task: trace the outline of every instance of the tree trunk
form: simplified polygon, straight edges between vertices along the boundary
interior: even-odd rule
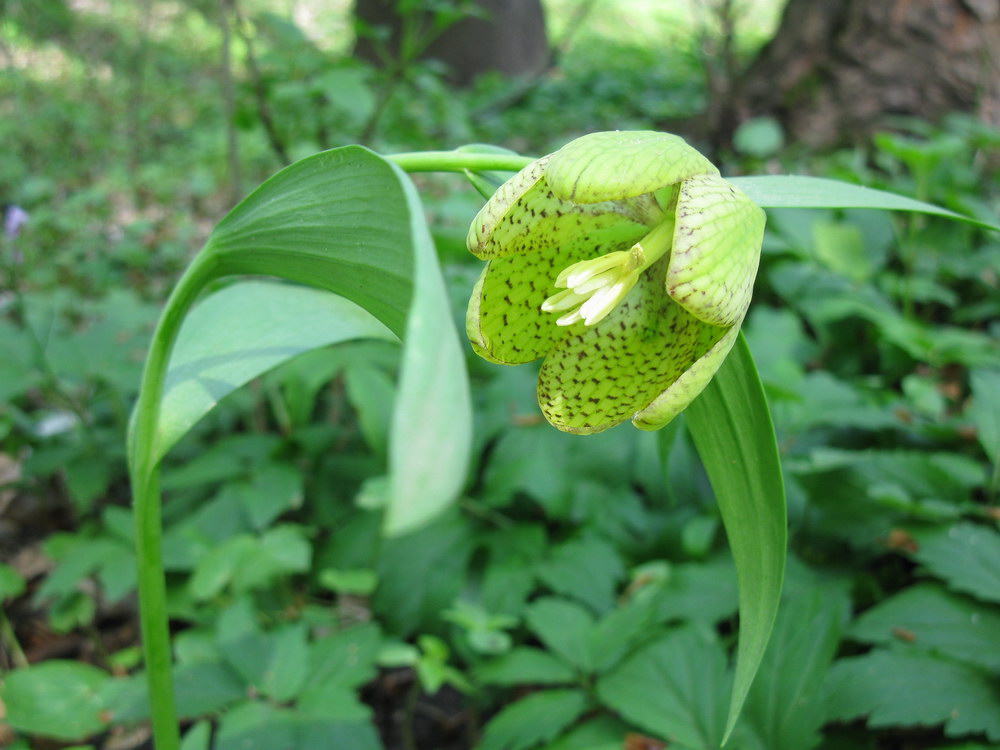
[[[741,121],[764,113],[778,117],[792,138],[817,148],[862,139],[880,126],[886,115],[907,115],[933,120],[953,111],[974,112],[987,122],[1000,126],[1000,1],[990,0],[789,0],[774,39],[762,50],[737,87],[725,136]]]
[[[484,11],[484,17],[468,17],[461,19],[431,41],[421,57],[440,60],[448,66],[452,80],[459,85],[469,84],[480,73],[494,71],[510,76],[530,75],[544,69],[549,53],[544,14],[540,0],[476,0],[476,5]],[[402,20],[395,10],[396,0],[356,0],[355,11],[357,17],[368,25],[388,28],[391,32],[388,43],[389,50],[398,57]],[[360,38],[355,50],[356,55],[374,62],[380,62],[371,42]]]

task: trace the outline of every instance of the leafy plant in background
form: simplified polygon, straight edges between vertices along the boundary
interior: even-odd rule
[[[389,746],[472,746],[494,711],[516,705],[544,685],[533,672],[487,684],[477,673],[510,650],[539,649],[568,665],[574,675],[550,687],[592,695],[586,714],[560,727],[549,746],[618,746],[627,730],[657,737],[718,737],[731,672],[699,669],[735,643],[736,579],[721,549],[720,516],[692,441],[690,410],[655,436],[621,428],[580,440],[539,424],[533,367],[497,368],[466,352],[475,414],[470,470],[456,506],[416,534],[387,538],[379,533],[400,350],[377,339],[346,341],[302,354],[227,396],[176,443],[164,461],[164,549],[180,711],[190,747],[315,740],[315,708],[242,663],[231,647],[234,600],[255,610],[253,643],[266,653],[288,625],[307,628],[306,659],[337,648],[323,642],[342,633],[346,652],[363,654],[342,681],[361,702],[331,701],[321,724],[351,723],[354,746]],[[989,747],[995,734],[996,486],[998,247],[992,235],[931,217],[852,210],[770,208],[754,303],[743,325],[773,412],[789,499],[790,567],[776,631],[728,747]],[[0,740],[21,749],[53,735],[99,747],[144,738],[141,656],[134,646],[134,542],[122,443],[151,326],[188,253],[230,205],[219,199],[227,177],[217,80],[204,72],[218,65],[218,19],[188,4],[112,3],[62,14],[75,23],[45,36],[44,17],[62,3],[34,4],[8,1],[2,38],[17,66],[0,72],[12,117],[0,118],[3,195],[32,214],[19,239],[3,244],[4,265],[14,256],[22,308],[3,293],[0,422],[0,548],[27,583],[4,589],[3,677]],[[414,68],[416,101],[400,86],[377,131],[382,152],[485,139],[544,154],[581,132],[619,127],[640,129],[696,113],[706,99],[679,25],[675,43],[644,48],[584,29],[557,75],[547,76],[513,107],[489,110],[490,102],[510,100],[504,83],[486,77],[469,93],[443,88],[431,67]],[[996,224],[998,132],[970,118],[951,117],[942,126],[900,121],[873,142],[819,157],[791,142],[777,152],[774,126],[739,138],[722,171],[820,174],[911,195]],[[577,604],[597,623],[646,596],[656,605],[630,650],[607,672],[579,667],[541,640],[532,604],[545,599]],[[465,306],[480,265],[464,250],[465,229],[481,204],[447,177],[417,178],[454,309]],[[317,103],[312,86],[282,91],[276,117],[294,158],[314,149],[317,112],[324,112],[331,144],[354,140],[380,78],[360,66],[339,79],[357,111]],[[699,663],[688,673],[663,662],[611,684],[641,696],[675,696],[710,732],[672,722],[664,705],[619,712],[606,676],[676,628],[697,632]],[[237,88],[243,172],[256,182],[276,167],[247,86]],[[287,46],[246,0],[260,66],[269,85],[282,77]],[[342,58],[323,47],[325,63],[341,73]],[[155,35],[141,18],[148,7],[156,8]],[[806,607],[811,590],[829,607]],[[247,62],[237,41],[234,62]]]
[[[279,173],[224,219],[171,296],[149,355],[129,446],[133,487],[136,495],[140,593],[151,710],[158,747],[178,747],[167,631],[167,602],[163,576],[157,464],[172,446],[225,394],[297,354],[348,337],[402,338],[405,344],[387,454],[389,472],[386,483],[370,490],[384,507],[383,532],[391,538],[425,523],[457,495],[464,479],[471,437],[463,394],[466,388],[457,342],[450,334],[446,297],[413,187],[393,163],[408,170],[503,170],[526,165],[522,157],[466,151],[402,155],[386,159],[350,146],[309,158]],[[765,403],[746,347],[741,347],[690,412],[691,431],[714,486],[731,540],[741,582],[742,639],[729,718],[717,733],[699,738],[674,728],[665,733],[691,746],[709,746],[731,730],[761,659],[776,610],[784,559],[784,515],[780,477]],[[329,696],[310,699],[306,685],[341,685],[347,691],[364,680],[342,675],[310,680],[305,671],[286,666],[311,663],[310,649],[332,648],[325,639],[310,645],[305,630],[297,625],[261,633],[245,607],[230,630],[217,631],[208,662],[199,656],[191,665],[216,664],[218,674],[239,674],[279,703],[293,701],[294,714],[274,715],[266,703],[232,711],[227,727],[281,726],[298,740],[335,737],[352,710],[320,717],[307,706],[328,704]],[[276,526],[262,535],[235,536],[206,556],[191,581],[191,595],[204,601],[229,587],[237,595],[309,568],[308,547],[296,526]],[[586,694],[562,687],[515,705],[489,729],[484,742],[527,747],[555,736],[587,708]],[[745,178],[739,183],[763,206],[859,204],[943,213],[947,211],[893,196],[805,178]],[[592,643],[602,626],[574,604],[541,601],[526,615],[530,625],[556,653],[562,653],[551,635],[543,637],[546,608],[562,611]],[[274,275],[324,288],[341,296],[327,296],[298,287],[246,281],[217,293],[186,315],[207,283],[224,275]],[[617,663],[610,649],[596,657],[566,656],[571,667],[601,674]],[[608,705],[664,732],[657,720],[606,689]],[[536,711],[560,719],[536,736],[513,738]],[[92,671],[78,676],[91,686],[87,700],[100,705],[119,685],[103,685]],[[616,149],[628,148],[630,134],[618,134],[601,141],[597,156],[613,162]],[[683,630],[646,648],[695,649]],[[288,684],[264,667],[241,664],[243,654],[282,665]],[[33,668],[14,680],[14,696],[19,683],[52,679]],[[274,511],[250,505],[251,523],[266,524]],[[334,588],[351,588],[335,567],[326,579]],[[220,706],[235,700],[237,688],[221,689]],[[648,664],[652,651],[639,653],[624,665]],[[140,716],[144,710],[119,707],[119,717]],[[258,646],[225,647],[246,637]],[[638,175],[633,194],[649,192]],[[420,545],[420,531],[407,542]],[[197,677],[200,686],[218,683]],[[604,684],[616,685],[612,671]]]

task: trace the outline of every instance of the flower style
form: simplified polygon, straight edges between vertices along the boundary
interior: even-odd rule
[[[630,419],[640,429],[657,429],[668,423],[703,390],[731,350],[748,307],[759,260],[765,217],[763,211],[732,184],[721,178],[713,165],[676,135],[644,131],[595,133],[580,138],[527,166],[497,190],[475,219],[468,235],[469,250],[488,262],[471,296],[466,327],[473,348],[484,358],[501,364],[522,364],[544,357],[538,381],[538,401],[547,420],[561,430],[582,434],[596,433]]]

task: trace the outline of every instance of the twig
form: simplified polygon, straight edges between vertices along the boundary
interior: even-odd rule
[[[257,107],[258,115],[265,130],[270,147],[284,166],[291,162],[286,146],[277,129],[269,107],[266,88],[257,61],[251,37],[244,28],[246,22],[240,11],[237,0],[227,0],[229,4],[236,22],[235,27],[238,35],[246,46],[247,62],[250,71]]]
[[[232,69],[230,17],[233,9],[232,4],[235,0],[220,0],[220,25],[222,33],[222,52],[221,69],[223,98],[226,120],[227,144],[230,184],[230,205],[235,205],[242,195],[242,182],[237,135],[235,125],[235,101]]]
[[[17,638],[13,627],[4,611],[0,609],[0,638],[6,645],[10,653],[13,665],[17,668],[25,668],[30,665],[21,646]]]

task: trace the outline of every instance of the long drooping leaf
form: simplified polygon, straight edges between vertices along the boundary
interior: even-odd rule
[[[472,432],[471,399],[463,351],[453,326],[447,293],[431,237],[421,210],[419,198],[411,182],[399,172],[411,211],[409,235],[415,251],[414,276],[415,291],[406,324],[402,370],[392,422],[389,452],[390,474],[390,501],[383,525],[387,534],[395,535],[416,529],[456,498],[462,487],[471,453]]]
[[[739,187],[756,203],[765,208],[864,208],[923,213],[941,216],[991,230],[1000,231],[1000,226],[968,217],[935,205],[875,189],[829,179],[804,176],[786,176],[773,175],[728,178]]]
[[[347,147],[315,155],[286,168],[263,184],[219,224],[204,252],[217,265],[215,275],[271,275],[330,290],[348,299],[322,299],[313,292],[298,293],[272,285],[259,301],[252,298],[265,288],[255,284],[240,292],[222,292],[209,299],[186,320],[172,358],[161,413],[158,459],[222,396],[270,368],[311,348],[357,337],[391,338],[393,331],[404,340],[404,354],[390,444],[390,499],[385,521],[387,533],[398,534],[419,526],[455,499],[464,481],[471,437],[471,411],[466,372],[437,259],[417,193],[403,171],[362,147]]]
[[[389,463],[391,490],[386,521],[393,534],[415,527],[438,512],[457,496],[466,474],[471,428],[467,375],[452,318],[444,300],[443,283],[415,190],[399,167],[362,147],[347,147],[314,155],[280,171],[249,196],[221,222],[172,292],[151,345],[129,434],[129,470],[134,494],[142,633],[149,679],[154,739],[159,750],[177,750],[180,743],[173,697],[165,577],[162,564],[158,465],[167,444],[178,439],[204,405],[191,409],[185,423],[174,424],[161,446],[161,419],[171,355],[186,314],[209,282],[224,276],[254,275],[273,276],[329,290],[353,301],[404,341],[404,358]]]
[[[243,281],[209,296],[185,318],[171,360],[162,401],[157,450],[160,458],[209,411],[225,396],[254,378],[301,353],[327,345],[358,338],[397,339],[385,326],[364,310],[346,299],[320,290],[268,281]]]
[[[743,334],[711,383],[686,411],[687,422],[718,502],[736,565],[739,588],[740,638],[726,736],[731,732],[766,649],[778,609],[784,574],[787,536],[785,494],[774,430],[763,389]]]

